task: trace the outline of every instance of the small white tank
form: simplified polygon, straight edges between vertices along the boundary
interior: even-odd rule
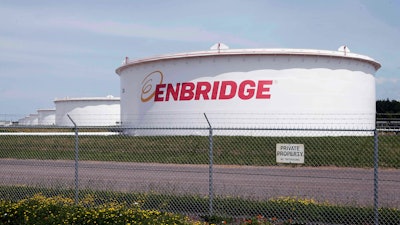
[[[29,117],[28,115],[26,125],[30,126],[34,126],[38,125],[38,114],[29,114]]]
[[[58,126],[73,126],[73,124],[70,120],[67,115],[71,117],[78,126],[112,126],[119,125],[120,121],[120,98],[111,96],[105,97],[93,97],[73,98],[69,98],[57,99],[54,101],[56,109],[55,118],[55,124]]]
[[[55,118],[56,110],[54,109],[39,109],[37,110],[38,114],[38,125],[46,126],[51,125],[55,125]]]

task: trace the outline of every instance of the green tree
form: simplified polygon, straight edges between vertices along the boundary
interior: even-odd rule
[[[378,100],[376,103],[376,112],[379,113],[400,113],[400,102],[399,102],[395,100],[391,100],[388,99],[384,100]]]

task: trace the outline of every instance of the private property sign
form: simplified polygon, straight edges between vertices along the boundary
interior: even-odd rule
[[[295,163],[300,164],[304,163],[304,144],[283,144],[279,143],[277,144],[276,145],[276,162],[279,163]]]

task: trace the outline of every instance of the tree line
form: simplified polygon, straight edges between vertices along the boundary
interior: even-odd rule
[[[391,126],[396,126],[398,129],[400,118],[400,103],[399,101],[386,99],[387,100],[380,100],[376,101],[376,120],[379,121],[387,121],[384,123],[388,123],[386,125],[390,127]]]
[[[400,113],[400,103],[399,101],[386,99],[387,100],[377,100],[376,103],[376,112],[379,113],[393,114],[394,113]]]

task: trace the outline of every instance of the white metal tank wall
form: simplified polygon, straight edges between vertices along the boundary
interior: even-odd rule
[[[34,126],[38,125],[38,114],[30,114],[27,118],[27,120],[26,125],[33,126]]]
[[[18,120],[18,125],[25,126],[26,125],[27,117],[25,117]]]
[[[56,110],[54,109],[39,109],[37,110],[38,114],[38,125],[55,125],[55,118]]]
[[[56,108],[55,122],[57,126],[73,126],[73,124],[68,117],[67,114],[71,117],[78,126],[112,126],[119,125],[120,121],[120,98],[110,96],[106,97],[82,98],[73,98],[57,99],[54,101]]]
[[[26,125],[24,126],[29,125],[30,125],[29,118],[29,114],[27,117],[26,115],[23,119],[23,124],[21,125]]]
[[[280,50],[227,50],[219,52],[213,51],[172,55],[129,62],[117,69],[121,84],[121,121],[125,127],[169,127],[173,126],[180,127],[208,126],[203,113],[205,113],[214,128],[254,128],[259,127],[278,128],[375,129],[375,80],[374,75],[380,64],[368,57],[350,53],[309,50]],[[180,91],[174,94],[179,85]]]

